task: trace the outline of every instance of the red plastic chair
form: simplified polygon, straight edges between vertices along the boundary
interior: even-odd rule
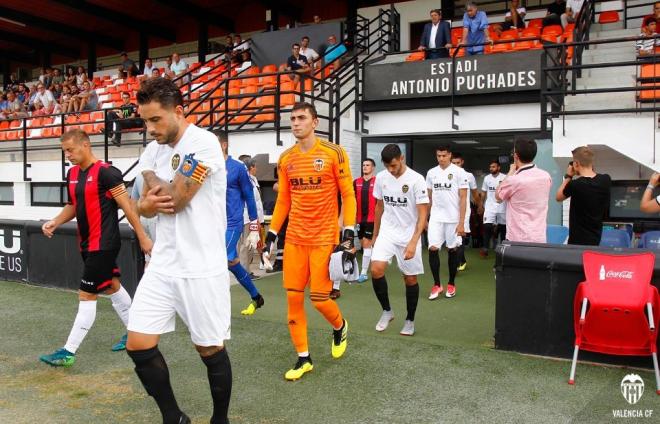
[[[656,288],[650,284],[654,267],[655,254],[649,252],[630,255],[613,255],[587,251],[583,255],[583,266],[586,279],[578,285],[574,301],[574,311],[575,347],[568,384],[574,384],[575,372],[579,349],[613,355],[652,355],[656,380],[656,393],[660,395],[660,376],[656,351],[657,329],[660,319],[660,297]]]
[[[619,21],[619,15],[617,11],[602,11],[599,16],[598,23],[601,24],[615,23]]]

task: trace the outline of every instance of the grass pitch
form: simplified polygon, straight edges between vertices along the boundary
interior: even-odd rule
[[[620,422],[611,412],[618,409],[653,410],[652,417],[625,421],[660,422],[660,397],[655,395],[652,372],[579,364],[575,388],[566,384],[570,363],[492,350],[494,327],[494,285],[491,260],[482,261],[470,250],[468,270],[459,274],[455,299],[426,300],[432,282],[429,276],[422,276],[415,337],[403,337],[398,334],[405,318],[405,289],[394,266],[387,275],[395,318],[386,332],[378,333],[373,329],[381,313],[369,281],[362,285],[343,285],[339,303],[350,324],[348,351],[338,361],[330,358],[331,329],[308,302],[310,351],[316,368],[297,382],[285,382],[283,375],[297,360],[286,328],[286,300],[280,274],[256,281],[267,302],[253,317],[242,317],[239,312],[250,300],[241,286],[232,287],[233,305],[232,338],[227,344],[234,376],[230,418],[233,423],[540,423],[589,423]],[[70,369],[54,369],[38,361],[38,356],[63,346],[77,309],[77,297],[73,292],[0,281],[0,423],[157,423],[161,419],[154,401],[147,396],[134,373],[132,362],[125,353],[111,353],[110,347],[124,331],[108,299],[99,300],[96,323],[79,350],[76,364]],[[178,321],[177,331],[163,337],[160,346],[170,368],[172,381],[180,406],[197,423],[207,423],[212,411],[205,369],[191,343],[185,326]],[[647,389],[639,403],[631,407],[620,394],[620,380],[631,371],[643,376]],[[442,272],[446,275],[446,259],[442,258]]]

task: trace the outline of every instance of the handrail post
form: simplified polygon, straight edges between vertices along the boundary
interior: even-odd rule
[[[280,146],[284,144],[280,138],[281,134],[281,122],[280,99],[281,91],[280,87],[281,79],[281,74],[279,71],[276,76],[275,99],[274,98],[275,116],[276,145]]]
[[[26,122],[27,118],[23,118],[23,136],[22,140],[23,160],[23,181],[30,181],[32,180],[28,175],[27,168],[31,168],[31,164],[28,163],[27,158],[28,151],[27,146],[27,136],[26,138],[27,133]]]
[[[547,70],[546,72],[547,64],[547,49],[544,48],[541,57],[541,78],[540,99],[541,121],[541,130],[545,132],[547,129],[547,118],[545,114],[547,111],[547,101],[545,92],[547,89]]]

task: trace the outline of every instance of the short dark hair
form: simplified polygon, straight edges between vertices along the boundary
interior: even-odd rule
[[[251,155],[243,154],[238,157],[239,162],[240,161],[245,161],[246,159],[250,159],[251,157]]]
[[[256,167],[257,163],[255,159],[250,157],[249,155],[245,155],[248,156],[241,161],[244,163],[248,170],[252,169],[252,168]]]
[[[463,159],[463,155],[459,152],[452,152],[452,158],[455,159]]]
[[[518,156],[521,162],[525,163],[529,163],[533,161],[536,155],[537,151],[537,144],[533,139],[524,137],[520,137],[515,139],[514,144],[514,151]]]
[[[500,163],[498,159],[491,159],[489,163],[489,166],[494,163],[495,164],[499,166],[501,166]]]
[[[67,131],[61,136],[61,143],[71,139],[77,143],[81,143],[85,141],[90,142],[90,138],[86,132],[78,128],[74,128]]]
[[[226,131],[222,129],[215,129],[211,131],[218,139],[221,143],[228,143],[228,135]]]
[[[442,10],[440,9],[431,9],[429,13],[429,14],[436,13],[441,16],[442,14]]]
[[[306,35],[302,37],[302,40],[305,40],[310,41],[310,40],[309,36],[306,36]]]
[[[295,48],[296,46],[300,48],[301,47],[299,43],[293,43],[292,46],[292,48]]]
[[[371,163],[375,168],[376,164],[375,162],[374,159],[370,158],[366,158],[361,162],[363,163],[369,161],[367,162],[371,162]]]
[[[382,162],[388,164],[394,159],[400,158],[402,155],[401,148],[396,144],[392,143],[386,145],[381,152],[381,158]]]
[[[447,144],[442,144],[444,145],[440,145],[436,146],[435,151],[436,152],[441,151],[445,151],[451,154],[452,152],[451,146]]]
[[[172,108],[183,105],[183,98],[180,90],[172,80],[163,78],[158,78],[154,79],[149,79],[142,82],[139,90],[136,96],[138,104],[142,105],[154,102],[160,103],[163,107]]]
[[[299,110],[303,110],[308,111],[311,115],[313,119],[317,119],[318,118],[318,114],[316,109],[315,106],[310,103],[306,102],[298,102],[294,104],[294,105],[291,112],[293,112]]]

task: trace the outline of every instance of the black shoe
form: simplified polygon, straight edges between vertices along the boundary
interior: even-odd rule
[[[179,424],[190,424],[191,422],[190,418],[184,413],[182,413],[179,420]]]
[[[254,280],[258,280],[262,277],[258,275],[257,276],[254,272],[250,272],[249,274],[250,278],[254,281]]]
[[[265,302],[263,296],[260,294],[257,295],[259,296],[255,299],[253,299],[256,303],[256,305],[255,305],[257,309],[263,306]]]

